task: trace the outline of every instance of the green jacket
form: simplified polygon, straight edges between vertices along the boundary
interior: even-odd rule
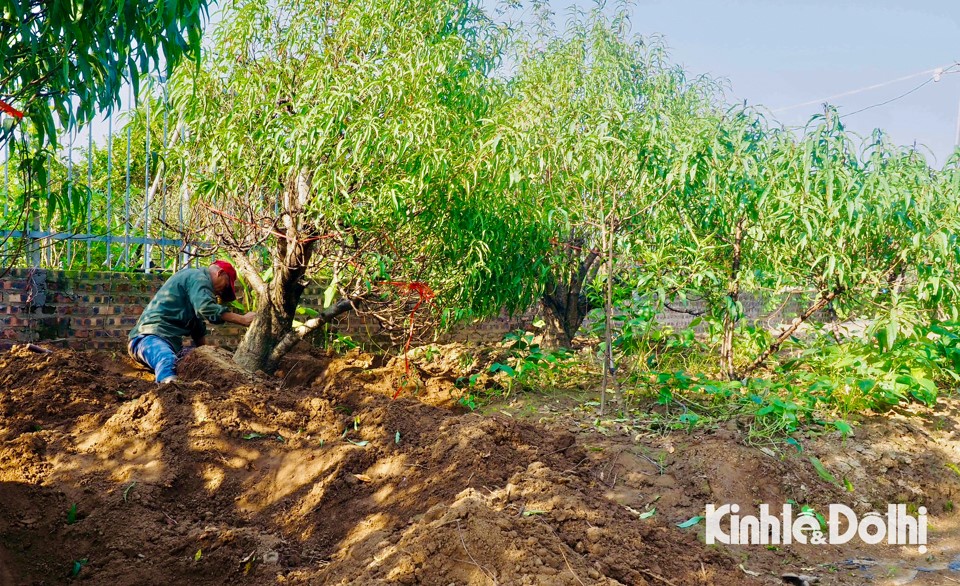
[[[177,353],[182,349],[182,337],[189,335],[196,341],[207,333],[204,319],[215,324],[223,323],[222,315],[227,309],[218,303],[214,292],[212,280],[207,269],[183,269],[169,278],[146,307],[128,336],[131,340],[140,335],[156,335],[168,342]]]

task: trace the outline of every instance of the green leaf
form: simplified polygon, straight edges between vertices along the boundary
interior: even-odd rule
[[[323,304],[323,308],[326,309],[332,305],[334,296],[337,290],[337,282],[333,281],[324,291]]]
[[[195,554],[193,558],[195,562],[197,562],[201,559],[202,555],[202,550],[198,549]]]
[[[517,376],[517,372],[511,367],[507,365],[499,363],[495,363],[490,366],[489,371],[492,374],[499,372],[503,372],[511,378],[515,378]]]
[[[852,427],[848,422],[838,420],[831,423],[844,437],[851,435],[852,431]]]
[[[813,456],[809,456],[809,459],[812,464],[820,477],[824,480],[833,484],[838,484],[838,480],[830,473],[817,457]]]
[[[71,571],[71,577],[77,577],[80,573],[83,566],[88,564],[90,562],[86,557],[82,559],[74,561]]]
[[[696,525],[706,518],[703,516],[699,515],[691,518],[683,522],[675,524],[678,528],[688,528]]]
[[[651,517],[655,515],[656,511],[656,508],[651,508],[651,509],[642,513],[637,517],[640,519],[646,519]]]
[[[77,504],[74,502],[68,510],[66,518],[67,525],[71,525],[76,523],[77,519],[78,511]]]
[[[817,519],[819,524],[822,531],[827,531],[827,525],[825,517],[821,513],[817,512],[814,508],[808,505],[802,505],[800,516],[808,516],[813,517]]]
[[[360,447],[364,447],[368,445],[369,441],[366,440],[356,441],[347,438],[347,441],[352,444]]]
[[[306,316],[309,318],[314,318],[320,315],[320,313],[312,308],[303,306],[299,306],[296,311],[297,314]]]
[[[401,435],[399,431],[398,430],[395,434],[395,444],[399,444],[400,442]]]
[[[123,499],[124,502],[128,502],[128,496],[130,492],[134,487],[137,483],[134,481],[125,489],[122,495]]]
[[[254,432],[250,432],[242,437],[242,439],[246,440],[250,440],[257,439],[264,437],[264,436],[265,435]]]

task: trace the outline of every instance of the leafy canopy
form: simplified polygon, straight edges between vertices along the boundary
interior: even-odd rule
[[[37,145],[57,143],[56,121],[65,128],[74,128],[90,121],[99,113],[118,104],[122,85],[127,81],[139,95],[143,73],[162,67],[169,72],[185,57],[194,58],[199,56],[202,20],[207,10],[207,0],[72,0],[58,1],[36,0],[2,0],[0,7],[0,99],[22,112]],[[0,145],[11,138],[12,128],[5,124]]]

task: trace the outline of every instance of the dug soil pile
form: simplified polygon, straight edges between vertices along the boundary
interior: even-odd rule
[[[294,358],[278,379],[237,374],[217,351],[197,350],[184,361],[180,388],[158,388],[116,356],[59,351],[45,355],[18,349],[0,355],[0,584],[225,584],[626,584],[767,584],[744,573],[729,553],[702,545],[695,531],[679,529],[660,515],[643,519],[611,497],[604,476],[611,469],[569,430],[497,415],[464,413],[408,396],[390,400],[404,372],[399,364],[378,365],[368,357],[336,361],[305,355]],[[435,403],[443,385],[434,382],[426,397]]]

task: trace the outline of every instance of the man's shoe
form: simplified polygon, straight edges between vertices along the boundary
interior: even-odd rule
[[[170,376],[161,381],[157,381],[159,385],[164,385],[178,382],[179,380],[177,376]]]

